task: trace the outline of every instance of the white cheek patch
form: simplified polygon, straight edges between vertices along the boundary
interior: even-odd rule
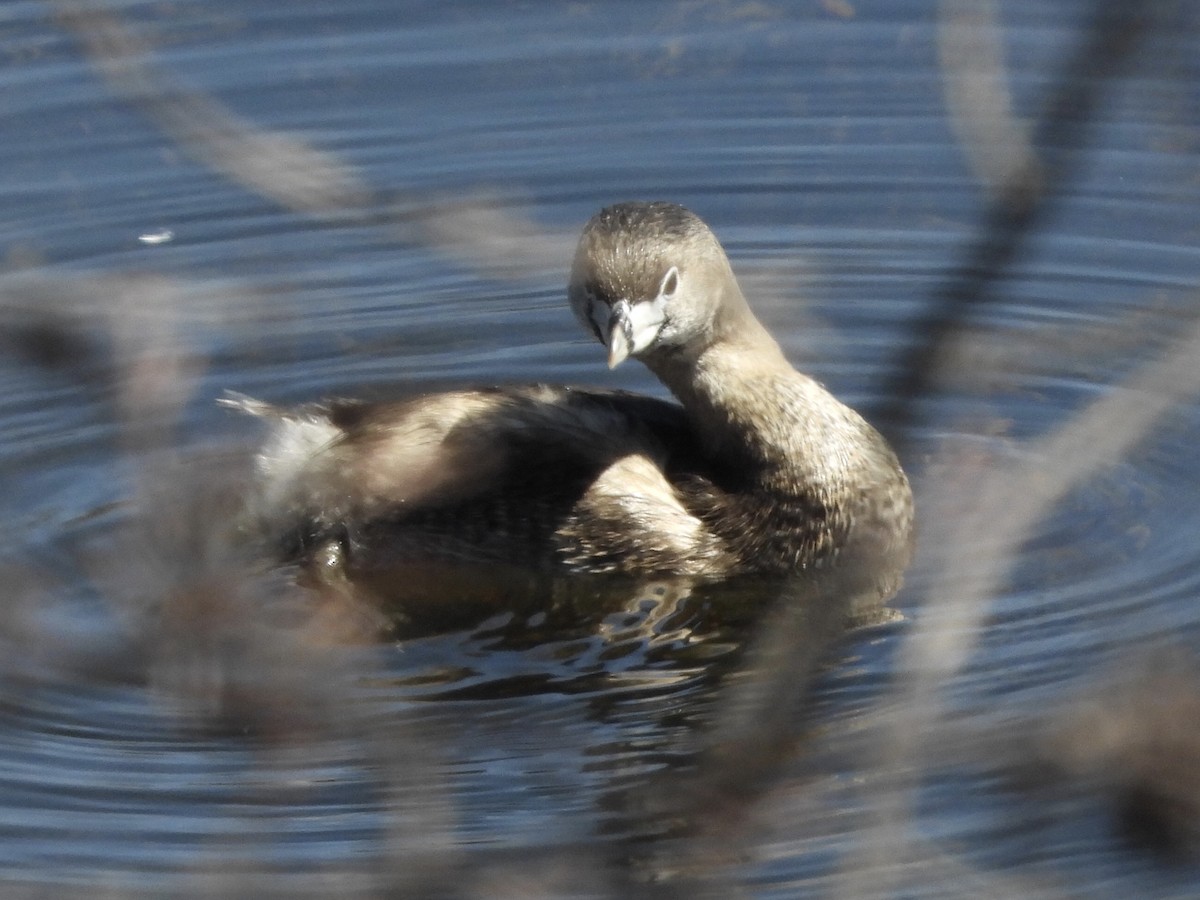
[[[660,295],[653,300],[634,304],[629,307],[628,315],[630,326],[630,352],[635,355],[646,349],[654,342],[665,320],[666,299]]]

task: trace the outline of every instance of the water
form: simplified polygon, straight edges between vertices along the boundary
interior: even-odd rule
[[[796,362],[862,410],[879,409],[916,317],[977,229],[984,203],[944,109],[933,11],[920,3],[360,3],[114,3],[124,24],[152,46],[161,91],[208,95],[254,127],[287,134],[331,158],[365,187],[376,215],[333,217],[291,211],[214,168],[147,106],[117,95],[90,64],[69,17],[42,3],[10,2],[0,12],[0,188],[7,350],[0,364],[0,458],[9,531],[0,764],[0,877],[11,891],[108,889],[115,895],[310,891],[319,895],[454,883],[459,896],[622,888],[610,873],[614,846],[652,858],[659,841],[629,808],[628,793],[689,763],[719,705],[719,689],[755,615],[735,602],[712,616],[634,595],[628,608],[525,609],[461,630],[344,648],[304,630],[302,611],[261,612],[261,593],[230,584],[218,558],[201,576],[228,605],[156,626],[153,611],[175,584],[159,553],[102,540],[136,516],[139,470],[125,451],[106,359],[158,359],[188,391],[147,399],[177,410],[185,461],[253,440],[253,427],[214,404],[226,389],[284,402],[449,382],[588,382],[662,393],[637,365],[610,374],[562,302],[574,232],[599,205],[629,197],[668,198],[691,206],[717,229],[759,314]],[[910,814],[911,896],[989,892],[1185,896],[1200,890],[1191,865],[1171,866],[1120,841],[1102,791],[1043,796],[1004,776],[1009,762],[970,743],[1033,725],[1145,652],[1196,647],[1198,406],[1180,405],[1126,458],[1070,494],[1023,548],[964,668],[946,686],[945,706],[964,729],[962,759],[929,765]],[[1057,426],[1165,346],[1188,322],[1199,280],[1195,22],[1173,22],[1104,101],[1086,163],[977,322],[987,336],[978,353],[1020,349],[1003,380],[936,399],[911,437],[908,467],[935,490],[942,453],[1004,459]],[[754,809],[748,837],[720,872],[757,897],[833,892],[841,869],[872,846],[876,801],[862,755],[838,750],[871,731],[936,572],[920,563],[897,602],[907,621],[854,633],[838,646],[802,717],[816,732]],[[1016,111],[1032,116],[1077,36],[1086,3],[999,3]],[[448,240],[425,215],[467,201],[536,225],[517,255]],[[83,344],[60,349],[79,365],[35,366],[27,323],[58,308]],[[106,318],[134,284],[144,298]]]

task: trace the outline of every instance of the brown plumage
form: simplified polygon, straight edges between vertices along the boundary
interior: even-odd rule
[[[284,413],[244,398],[235,403],[278,424],[260,456],[262,518],[292,537],[292,551],[303,554],[335,540],[351,564],[495,563],[543,571],[711,576],[742,574],[787,575],[854,552],[885,556],[880,593],[891,593],[910,554],[913,512],[909,483],[885,440],[853,411],[793,367],[750,311],[717,238],[697,216],[674,204],[633,202],[606,207],[585,226],[572,268],[568,299],[579,318],[608,348],[610,366],[632,356],[643,362],[676,396],[678,404],[620,392],[540,386],[455,391],[382,404],[335,402]]]

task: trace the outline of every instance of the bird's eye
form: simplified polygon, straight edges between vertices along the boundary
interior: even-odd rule
[[[672,266],[668,271],[662,280],[659,292],[659,296],[668,299],[674,295],[678,287],[679,281],[679,273],[677,267]]]

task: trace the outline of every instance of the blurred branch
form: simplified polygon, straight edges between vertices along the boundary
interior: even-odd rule
[[[546,272],[565,271],[574,252],[575,236],[543,227],[529,216],[502,207],[502,198],[489,192],[481,191],[473,195],[418,202],[413,198],[395,205],[390,224],[392,237],[397,240],[435,248],[461,265],[487,276],[507,280],[544,276]]]
[[[942,71],[942,83],[951,124],[976,176],[984,185],[995,203],[1007,204],[1015,186],[1036,187],[1038,161],[1031,146],[1028,126],[1015,116],[1006,82],[1001,31],[995,3],[990,0],[940,0],[938,20],[938,48]]]
[[[1006,161],[1007,181],[990,186],[994,195],[976,240],[965,253],[965,261],[934,296],[926,313],[911,327],[918,340],[903,357],[897,376],[882,390],[889,403],[880,418],[892,442],[904,457],[910,429],[918,417],[919,403],[955,374],[951,348],[975,309],[991,300],[992,288],[1019,253],[1025,241],[1066,190],[1077,171],[1095,119],[1095,112],[1112,81],[1121,74],[1152,25],[1164,17],[1167,0],[1097,0],[1091,19],[1082,30],[1084,38],[1056,80],[1033,132],[1033,144],[1040,156],[1014,156]],[[942,57],[957,65],[966,65],[966,48],[961,45],[960,31],[986,15],[948,0],[942,6]],[[983,92],[994,113],[1006,106],[995,87],[983,88],[960,71],[946,73],[947,82],[959,75]],[[958,130],[970,140],[984,137],[975,117],[959,120]],[[975,159],[988,154],[976,146],[967,152]],[[961,112],[957,95],[951,99],[952,115]],[[983,56],[994,66],[996,52],[989,49]],[[994,80],[999,74],[991,70],[981,80]]]
[[[1200,392],[1200,322],[1156,361],[1146,365],[1123,385],[1114,388],[1058,430],[1028,445],[1021,461],[991,472],[964,472],[976,502],[968,516],[939,516],[938,500],[961,506],[955,486],[931,486],[925,520],[942,591],[929,599],[937,613],[928,616],[906,648],[905,672],[921,673],[913,684],[918,693],[927,694],[962,664],[973,643],[967,635],[977,634],[983,616],[1021,542],[1031,533],[1033,527],[1071,490],[1106,467],[1115,464],[1148,434],[1158,420],[1178,403]],[[924,696],[917,705],[927,709]]]
[[[54,0],[60,19],[83,43],[88,58],[115,91],[138,106],[186,152],[253,191],[260,193],[288,208],[308,213],[327,215],[364,211],[372,201],[371,193],[356,173],[333,157],[292,138],[252,126],[215,101],[177,85],[167,73],[149,61],[151,48],[114,15],[92,3],[69,0]]]
[[[196,160],[247,189],[298,213],[384,225],[393,239],[432,247],[477,271],[505,279],[530,277],[566,267],[574,241],[541,226],[530,218],[502,208],[498,198],[485,194],[451,201],[402,193],[385,204],[352,166],[293,137],[264,129],[244,120],[215,99],[179,86],[166,71],[152,62],[153,48],[114,14],[93,3],[76,0],[53,0],[61,21],[77,35],[91,63],[116,93],[143,111],[174,143]]]
[[[900,888],[918,836],[913,832],[915,787],[940,731],[941,689],[966,661],[983,630],[988,610],[1021,546],[1051,509],[1082,482],[1123,458],[1175,404],[1200,392],[1200,323],[1193,321],[1188,332],[1135,374],[1052,433],[1027,445],[1017,463],[966,465],[921,490],[924,557],[934,577],[915,632],[902,646],[899,667],[903,680],[878,711],[881,727],[866,761],[876,780],[874,822],[855,853],[843,862],[839,894],[849,897],[887,895]],[[972,312],[992,299],[993,290],[1077,173],[1099,108],[1113,80],[1126,69],[1151,28],[1165,19],[1166,3],[1098,0],[1080,43],[1051,90],[1033,134],[1038,158],[1029,150],[1001,82],[1003,73],[992,5],[946,0],[941,5],[940,48],[951,118],[971,161],[993,198],[979,236],[912,331],[919,337],[906,356],[894,383],[884,391],[891,404],[884,419],[894,443],[904,452],[921,400],[972,368],[962,348]],[[972,498],[964,514],[963,496]]]
[[[185,330],[188,326],[228,326],[261,315],[260,296],[222,286],[151,275],[93,274],[57,277],[30,269],[0,275],[0,350],[43,369],[65,376],[111,407],[123,450],[135,452],[172,446],[172,428],[197,386],[208,361]]]
[[[902,647],[899,669],[904,677],[889,705],[887,737],[880,742],[880,770],[891,778],[890,789],[880,791],[878,835],[864,844],[870,863],[858,860],[847,870],[848,896],[862,896],[874,891],[862,879],[898,871],[904,826],[912,821],[911,794],[926,745],[938,726],[940,688],[963,665],[984,629],[984,619],[1019,549],[1037,523],[1073,488],[1124,457],[1178,402],[1200,393],[1200,325],[1199,321],[1160,358],[1142,367],[1124,385],[1114,388],[1057,431],[1029,444],[1018,463],[960,470],[955,479],[926,487],[922,512],[930,566],[937,575],[915,632]],[[962,496],[974,498],[969,511],[962,513]]]

